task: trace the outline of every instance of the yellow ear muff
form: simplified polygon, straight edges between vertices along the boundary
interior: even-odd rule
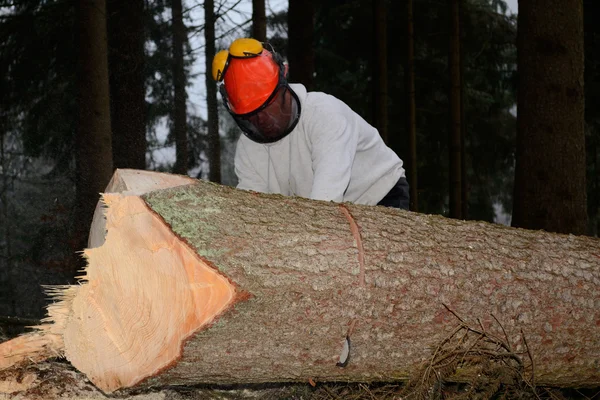
[[[262,43],[255,39],[249,38],[239,38],[232,43],[229,48],[229,52],[232,57],[243,58],[253,57],[258,55],[262,52],[263,48]]]
[[[213,59],[212,66],[212,76],[215,81],[219,82],[223,79],[225,71],[226,70],[229,58],[229,52],[226,50],[222,50],[217,53]]]
[[[249,38],[238,38],[230,46],[229,51],[225,50],[219,51],[214,57],[212,65],[212,76],[214,80],[218,82],[222,81],[229,62],[229,57],[244,58],[248,58],[257,56],[262,53],[263,49],[262,43],[255,39]]]

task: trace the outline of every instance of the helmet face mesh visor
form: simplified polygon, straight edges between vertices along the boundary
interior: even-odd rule
[[[263,105],[256,110],[246,114],[231,114],[243,133],[250,139],[258,143],[272,143],[277,141],[288,135],[295,128],[300,116],[300,102],[295,92],[290,88],[286,82],[281,82],[275,89]]]

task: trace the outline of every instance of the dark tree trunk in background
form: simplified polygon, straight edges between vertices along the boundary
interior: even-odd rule
[[[314,62],[313,37],[314,33],[314,11],[313,0],[289,0],[288,17],[288,35],[289,39],[288,44],[289,78],[291,82],[304,84],[310,90],[313,82]]]
[[[265,6],[265,0],[252,0],[252,36],[253,38],[262,42],[267,42],[267,24]]]
[[[448,172],[449,178],[449,217],[452,218],[462,219],[462,187],[461,183],[462,173],[461,150],[462,152],[461,127],[461,88],[460,63],[460,8],[459,4],[460,0],[449,0],[450,18],[449,64],[449,105],[450,109],[449,138],[449,168]]]
[[[461,146],[461,211],[462,219],[469,219],[469,189],[467,167],[467,161],[466,138],[468,133],[467,130],[465,101],[465,88],[466,84],[464,80],[466,66],[465,63],[465,46],[462,44],[465,43],[465,34],[464,29],[460,29],[459,32],[460,48],[459,52],[460,56],[459,66],[460,70],[460,94]],[[459,3],[459,20],[460,22],[464,21],[464,2],[461,0]]]
[[[79,112],[75,142],[76,168],[76,193],[77,207],[76,240],[81,244],[77,249],[84,249],[95,208],[100,194],[104,189],[112,176],[113,169],[112,156],[107,45],[106,14],[106,0],[78,0],[78,7],[78,98]]]
[[[584,26],[585,80],[586,84],[585,97],[586,131],[587,163],[588,167],[587,174],[588,194],[587,201],[590,235],[600,236],[600,126],[598,105],[600,101],[600,57],[600,26],[598,22],[600,15],[600,9],[596,0],[583,0]]]
[[[4,114],[0,112],[0,185],[0,213],[2,220],[2,230],[0,238],[0,259],[9,260],[13,259],[12,242],[13,223],[10,218],[12,214],[10,205],[8,201],[8,195],[9,189],[12,185],[12,180],[10,174],[10,160],[7,156],[6,145],[6,141],[8,134],[4,124]],[[12,271],[8,268],[2,268],[0,272],[0,284],[5,288],[3,297],[11,300],[10,315],[17,315],[16,310],[16,299],[18,298],[15,294],[14,285],[7,284],[12,280],[10,276]]]
[[[405,78],[405,88],[407,96],[407,129],[409,145],[409,153],[407,169],[407,175],[410,187],[410,211],[418,211],[418,187],[417,146],[416,123],[415,75],[414,64],[414,31],[413,8],[413,0],[407,0],[406,9],[407,48]]]
[[[109,51],[109,68],[110,82],[113,161],[115,168],[126,168],[145,169],[146,163],[145,106],[144,67],[144,0],[107,0]]]
[[[218,110],[217,105],[217,93],[216,83],[212,78],[211,74],[206,73],[205,78],[207,93],[208,129],[208,140],[209,176],[209,181],[221,183],[221,165],[220,156],[221,150],[219,132]],[[214,0],[205,0],[204,4],[205,18],[205,37],[206,49],[205,53],[206,65],[206,71],[210,71],[212,67],[212,61],[216,52],[215,45],[215,27]],[[264,10],[264,0],[263,1],[263,12]]]
[[[388,122],[387,107],[388,100],[387,57],[387,18],[385,0],[374,0],[372,4],[373,6],[373,26],[374,30],[373,41],[373,82],[374,82],[373,89],[373,119],[374,125],[378,130],[385,143],[389,143],[388,131],[387,120]]]
[[[186,81],[184,61],[184,47],[187,40],[186,29],[183,20],[183,11],[182,0],[172,0],[172,25],[173,41],[172,45],[173,57],[174,108],[173,113],[173,135],[176,145],[176,159],[173,171],[179,174],[187,174],[188,170],[188,159],[187,120],[186,101],[187,97],[186,90]]]
[[[586,179],[584,120],[584,71],[583,8],[581,0],[520,0],[518,18],[518,70],[519,76],[518,97],[517,142],[514,201],[512,226],[564,233],[583,234],[587,231]]]

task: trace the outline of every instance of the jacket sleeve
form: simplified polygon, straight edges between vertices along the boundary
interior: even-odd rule
[[[339,202],[343,201],[345,191],[348,187],[358,144],[358,133],[356,124],[353,124],[351,116],[340,110],[329,113],[326,108],[322,108],[313,114],[314,118],[309,126],[312,146],[312,165],[314,173],[313,185],[310,197],[314,199]]]
[[[268,185],[266,179],[260,175],[256,169],[244,144],[241,138],[237,143],[234,161],[235,172],[238,179],[237,189],[250,190],[266,193],[268,190]]]

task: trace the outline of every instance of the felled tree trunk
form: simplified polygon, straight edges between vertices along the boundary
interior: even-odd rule
[[[80,285],[60,292],[62,300],[49,310],[53,332],[59,351],[95,384],[106,392],[136,385],[168,385],[210,383],[246,383],[319,380],[372,381],[404,379],[427,360],[458,323],[450,308],[490,332],[502,332],[493,318],[498,318],[514,351],[525,351],[522,331],[535,364],[536,383],[563,386],[591,386],[600,384],[600,243],[598,239],[528,231],[480,222],[467,222],[379,207],[332,203],[248,192],[200,181],[194,184],[135,195],[106,194],[106,240],[101,246],[84,251],[89,264]],[[8,341],[0,350],[5,360],[17,351]],[[118,173],[135,180],[138,172],[125,170]]]

